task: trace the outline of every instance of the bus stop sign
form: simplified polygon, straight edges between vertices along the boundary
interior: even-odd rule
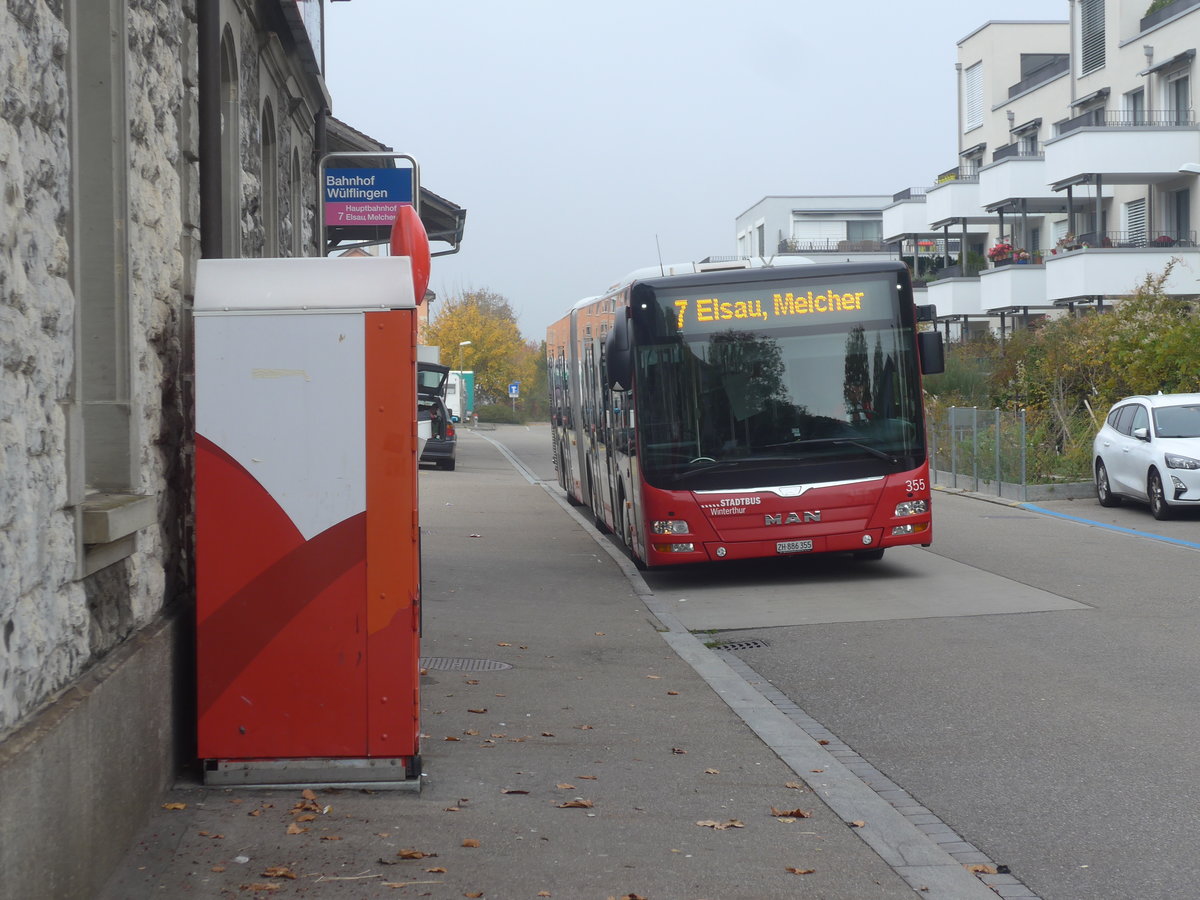
[[[508,396],[513,399],[517,399],[519,396],[519,382],[513,382],[508,385]]]

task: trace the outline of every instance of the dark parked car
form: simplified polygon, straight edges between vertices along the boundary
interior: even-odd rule
[[[456,432],[445,403],[446,382],[450,371],[448,367],[432,363],[418,362],[418,427],[419,433],[428,435],[420,457],[420,463],[431,463],[444,470],[451,471],[456,467]]]

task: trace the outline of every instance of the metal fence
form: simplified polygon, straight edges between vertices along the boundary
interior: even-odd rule
[[[929,410],[927,424],[931,477],[934,484],[955,489],[993,495],[1020,502],[1058,498],[1080,498],[1092,495],[1092,483],[1062,479],[1046,483],[1029,484],[1029,428],[1025,410],[1011,411],[962,407]]]

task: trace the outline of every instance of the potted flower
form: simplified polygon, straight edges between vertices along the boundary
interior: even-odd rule
[[[1013,254],[1013,248],[1011,244],[1000,240],[987,251],[987,256],[995,266],[1007,263],[1011,261]]]
[[[1028,265],[1031,261],[1031,254],[1025,248],[1020,248],[1015,251],[1015,258],[1018,265]]]
[[[1152,244],[1157,247],[1166,247],[1173,246],[1176,242],[1172,236],[1165,234],[1161,234],[1152,240]]]
[[[1062,250],[1066,251],[1078,249],[1078,245],[1077,240],[1074,234],[1068,232],[1056,241],[1056,248]]]

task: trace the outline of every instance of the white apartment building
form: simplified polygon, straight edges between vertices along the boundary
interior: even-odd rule
[[[1200,133],[1192,101],[1196,50],[1200,37],[1200,0],[1066,0],[1064,21],[990,21],[958,42],[958,148],[931,179],[931,186],[901,190],[882,209],[882,242],[898,246],[938,246],[946,264],[928,284],[925,302],[935,304],[948,339],[960,339],[986,329],[1003,332],[1035,318],[1088,305],[1100,307],[1127,295],[1148,276],[1172,268],[1164,289],[1182,299],[1200,297],[1200,257],[1196,230],[1200,222]],[[1012,259],[990,259],[987,252],[1003,242],[1015,249]],[[956,258],[955,236],[967,252]]]
[[[806,195],[802,196],[766,196],[735,219],[737,255],[744,258],[796,255],[812,257],[821,261],[895,259],[898,251],[882,241],[882,209],[892,198],[886,195],[852,195],[822,196]]]

